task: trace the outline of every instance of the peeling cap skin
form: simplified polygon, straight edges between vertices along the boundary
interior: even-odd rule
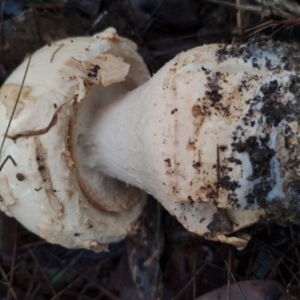
[[[287,221],[299,223],[299,197],[300,193],[299,168],[300,158],[299,141],[300,104],[299,45],[273,42],[264,38],[258,38],[246,44],[220,45],[207,45],[192,49],[177,56],[154,75],[151,80],[121,99],[107,104],[97,113],[91,128],[91,140],[83,142],[100,151],[95,156],[87,158],[86,162],[95,165],[106,174],[141,188],[151,194],[189,230],[212,239],[230,243],[242,248],[247,242],[247,238],[232,238],[228,235],[261,219],[283,223]]]
[[[136,51],[136,45],[127,39],[119,37],[114,29],[110,28],[103,32],[92,37],[71,38],[56,42],[39,50],[32,56],[25,82],[3,149],[0,163],[3,167],[0,173],[0,209],[10,215],[16,217],[25,227],[52,243],[57,243],[70,248],[84,248],[100,251],[106,249],[106,244],[121,240],[131,230],[131,226],[140,213],[147,195],[139,189],[109,177],[95,169],[93,165],[82,165],[86,155],[94,151],[80,146],[82,134],[88,134],[87,128],[94,112],[100,105],[144,83],[150,77],[145,65]],[[3,138],[18,94],[28,61],[26,59],[21,66],[10,76],[0,90],[0,137]]]

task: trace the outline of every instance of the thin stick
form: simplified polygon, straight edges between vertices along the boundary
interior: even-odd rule
[[[16,259],[17,243],[17,239],[16,237],[14,242],[13,249],[13,258],[11,263],[10,274],[10,279],[9,284],[8,295],[7,299],[10,300],[11,298],[12,293],[13,279],[15,264]],[[18,229],[18,225],[16,228],[16,232]]]
[[[300,269],[300,257],[299,252],[297,247],[296,246],[295,251],[296,255],[298,264],[298,269]],[[290,234],[294,243],[296,243],[296,241],[293,230],[291,225],[289,225]]]
[[[58,295],[54,289],[45,271],[38,260],[35,255],[31,249],[32,248],[28,248],[30,254],[38,266],[42,273],[44,278],[48,284],[54,296],[52,299],[59,299],[58,296]]]
[[[4,54],[4,45],[3,47],[4,41],[4,36],[3,32],[4,22],[4,12],[5,4],[5,0],[2,0],[0,22],[0,46],[2,62],[4,68],[5,70],[4,61],[5,63]]]
[[[217,173],[217,201],[219,197],[220,178],[220,155],[219,146],[217,143],[217,163],[216,161],[217,167],[217,171],[216,169]]]
[[[236,14],[237,22],[238,34],[241,35],[242,35],[242,14],[241,10],[238,9],[237,13]],[[241,0],[236,0],[236,5],[239,6],[241,5]]]
[[[189,286],[194,280],[195,276],[199,276],[197,275],[199,274],[203,271],[206,266],[205,264],[201,266],[194,275],[189,281],[177,294],[178,295],[176,295],[170,300],[175,300],[179,298],[186,290]]]
[[[231,298],[231,274],[232,258],[232,249],[230,245],[229,247],[228,256],[227,279],[227,300],[230,300]]]
[[[0,151],[0,158],[1,160],[1,156],[5,141],[14,115],[16,110],[16,108],[18,104],[20,97],[25,81],[29,67],[31,60],[31,55],[28,60],[28,61],[24,75],[19,92],[13,109],[9,122],[7,127],[1,144]]]
[[[14,159],[13,159],[11,155],[8,155],[0,166],[0,173],[1,171],[8,160],[9,158],[11,160],[15,167],[16,165],[17,167],[17,164]]]
[[[267,277],[266,280],[272,280],[273,276],[281,263],[289,251],[295,247],[296,245],[296,244],[294,241],[282,255],[280,259],[277,262]]]
[[[142,41],[142,47],[144,44],[144,39],[142,31],[138,24],[136,16],[130,0],[126,0],[127,4],[129,8],[129,10],[131,17],[132,17],[136,32],[138,36]]]
[[[56,296],[51,298],[50,300],[54,300],[61,296],[78,282],[82,279],[86,277],[89,273],[97,268],[98,268],[106,261],[117,254],[122,253],[120,252],[124,251],[124,248],[122,248],[114,253],[113,253],[102,260],[95,265],[90,268],[80,275],[74,280],[60,291]],[[103,290],[102,291],[103,293]]]
[[[243,300],[247,300],[240,286],[231,272],[230,271],[230,275],[232,279],[237,286],[243,298]],[[229,267],[225,259],[225,264],[227,268],[228,271]]]
[[[159,202],[157,200],[156,207],[156,211],[157,215],[156,216],[156,247],[158,251],[160,248],[160,236],[161,224],[161,220],[162,208]]]
[[[193,274],[193,279],[194,277],[193,284],[193,300],[197,299],[196,298],[196,277],[197,261],[197,255],[198,251],[197,242],[195,239],[195,250],[194,257]]]
[[[35,280],[37,276],[38,269],[39,267],[37,263],[36,262],[36,266],[33,274],[33,277],[29,285],[29,287],[27,291],[25,300],[28,300],[33,297],[29,296],[31,295],[31,293],[33,286],[35,282]]]
[[[29,299],[27,300],[31,300],[34,299],[35,296],[41,287],[42,286],[42,282],[38,282],[38,283],[35,287],[32,293],[31,294]]]
[[[261,0],[261,21],[263,21],[264,17],[265,6],[264,5],[264,0]]]
[[[273,20],[269,20],[269,21],[263,23],[256,26],[252,26],[251,28],[245,29],[245,32],[249,32],[257,29],[267,28],[273,25],[274,21]]]
[[[116,296],[116,295],[111,292],[106,288],[98,283],[95,279],[92,278],[87,275],[83,276],[86,278],[88,282],[93,282],[98,288],[101,292],[103,294],[107,295],[110,299],[115,300],[119,300],[121,299]]]
[[[142,34],[146,34],[146,33],[148,29],[152,23],[155,15],[159,10],[164,1],[165,0],[161,0],[156,7],[149,18],[146,21],[143,25],[141,29]]]
[[[52,55],[51,60],[50,58],[50,62],[51,64],[53,60],[55,55],[64,45],[63,42],[54,52]]]
[[[1,266],[0,264],[0,273],[5,281],[7,282],[10,289],[11,289],[11,293],[14,299],[17,300],[18,300],[18,299],[14,290],[12,286],[11,288],[9,285],[9,282],[5,272],[4,271]]]

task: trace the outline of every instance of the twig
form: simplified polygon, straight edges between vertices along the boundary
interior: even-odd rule
[[[35,287],[35,288],[32,294],[31,294],[29,299],[27,300],[33,300],[35,296],[39,290],[42,284],[42,282],[39,282]]]
[[[138,24],[136,16],[134,11],[130,0],[126,0],[127,3],[129,8],[130,14],[133,20],[135,26],[135,30],[142,42],[142,46],[144,46],[144,40],[142,31]]]
[[[60,3],[46,4],[41,4],[27,3],[29,4],[24,3],[20,3],[22,6],[31,8],[36,9],[51,10],[56,10],[65,8],[65,3]]]
[[[296,256],[297,256],[298,270],[300,270],[300,257],[298,249],[298,247],[296,247],[295,250]],[[289,226],[290,234],[294,243],[296,243],[296,241],[293,230],[291,225]]]
[[[119,300],[121,299],[107,289],[98,283],[97,281],[90,277],[86,275],[85,278],[90,282],[92,281],[99,289],[101,291],[102,295],[104,294],[110,298],[110,299],[115,300]]]
[[[236,15],[237,21],[238,34],[241,35],[242,35],[242,26],[243,28],[242,21],[242,14],[241,10],[238,10]],[[236,0],[236,5],[239,6],[241,5],[241,0]]]
[[[14,290],[12,286],[11,288],[9,285],[9,282],[5,272],[4,271],[1,266],[0,264],[0,273],[1,275],[7,283],[9,287],[11,290],[12,297],[16,300],[18,300],[18,299]]]
[[[19,247],[17,248],[19,249],[24,249],[28,248],[35,247],[46,244],[48,242],[44,241],[37,241],[39,242],[35,242],[28,244],[23,245]]]
[[[73,265],[83,256],[84,252],[85,251],[81,251],[67,266],[62,269],[51,279],[51,283],[53,284],[57,282]]]
[[[33,278],[31,282],[27,291],[25,300],[30,300],[31,297],[32,299],[32,294],[30,298],[30,296],[33,286],[34,283],[37,275],[38,267],[39,267],[37,263],[33,274]]]
[[[0,172],[1,172],[4,166],[9,159],[10,159],[15,167],[17,166],[17,164],[11,155],[8,155],[0,166]]]
[[[7,300],[10,300],[11,298],[11,292],[13,284],[13,278],[15,265],[16,257],[17,242],[17,238],[16,237],[14,242],[13,249],[13,256],[11,264],[10,273],[10,277],[8,293]],[[16,231],[18,230],[18,226],[16,226]]]
[[[248,262],[245,278],[247,280],[248,280],[252,266],[253,261],[255,252],[254,249],[257,249],[257,239],[255,239],[254,244],[252,248],[250,260]]]
[[[286,254],[293,248],[297,245],[296,244],[294,241],[282,255],[281,257],[275,265],[272,270],[267,277],[266,280],[271,280],[274,274],[284,258],[285,258]]]
[[[5,61],[4,54],[4,22],[4,16],[5,0],[2,0],[1,7],[0,25],[0,47],[2,63],[5,71],[5,67],[4,63]]]
[[[199,268],[195,274],[196,275],[192,277],[189,281],[181,290],[180,292],[179,290],[179,294],[178,292],[177,295],[170,300],[175,300],[183,294],[183,293],[194,280],[195,276],[196,276],[203,270],[206,265],[205,264],[203,265]]]
[[[30,248],[28,248],[29,252],[35,261],[38,265],[41,271],[42,272],[45,279],[47,281],[50,288],[52,292],[55,296],[51,299],[59,299],[58,296],[58,295],[54,289],[46,273],[36,257],[33,252]]]
[[[50,58],[50,63],[52,63],[55,55],[64,45],[63,42],[54,52],[52,55],[51,60]]]
[[[234,3],[230,3],[225,1],[215,0],[208,0],[206,1],[221,5],[237,9],[241,11],[246,11],[250,12],[261,15],[261,8],[260,6],[248,5],[238,5]],[[266,11],[266,12],[267,17],[270,13],[270,11]]]
[[[240,286],[236,280],[232,273],[230,273],[231,277],[232,278],[234,282],[237,286],[243,298],[243,300],[247,300]],[[229,269],[228,265],[225,259],[225,264],[227,268],[228,269]]]
[[[156,214],[157,212],[156,217],[156,245],[158,251],[160,247],[160,237],[161,221],[161,215],[162,209],[161,205],[157,200],[156,207]]]
[[[156,13],[157,13],[164,1],[165,0],[161,0],[158,4],[154,10],[154,11],[151,15],[146,21],[142,27],[141,32],[143,34],[145,34],[150,26]]]
[[[117,254],[121,253],[126,248],[121,248],[121,249],[115,252],[108,256],[92,267],[80,275],[68,285],[59,292],[56,296],[51,298],[50,300],[55,300],[56,298],[61,296],[72,287],[73,287],[75,283],[76,283],[86,276],[92,271],[95,269],[100,267],[104,262]]]
[[[227,276],[227,300],[230,300],[231,298],[231,275],[232,259],[232,249],[230,245],[229,247],[228,253]]]

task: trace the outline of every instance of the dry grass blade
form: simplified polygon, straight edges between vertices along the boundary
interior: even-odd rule
[[[228,7],[234,8],[238,10],[245,11],[261,15],[262,11],[262,8],[259,6],[250,5],[242,4],[239,5],[235,3],[230,3],[225,1],[217,0],[206,0],[209,2],[217,4]],[[264,13],[265,16],[269,16],[271,13],[271,11],[269,10],[265,10]]]
[[[42,282],[39,282],[35,287],[35,288],[31,294],[29,299],[27,300],[31,300],[34,299],[35,296],[38,292],[42,285]]]
[[[285,1],[277,0],[273,1],[265,0],[264,1],[256,0],[256,2],[260,3],[260,6],[254,6],[250,5],[242,4],[237,0],[236,3],[229,3],[224,1],[214,0],[207,0],[210,2],[225,6],[231,7],[236,9],[239,11],[246,11],[252,13],[259,14],[263,16],[270,16],[272,13],[281,17],[286,20],[278,21],[270,20],[261,24],[252,27],[244,30],[247,33],[249,33],[248,38],[266,29],[271,28],[280,27],[272,33],[274,34],[281,30],[286,30],[292,27],[300,24],[299,16],[300,14],[300,5],[293,1]],[[240,26],[241,20],[238,17],[237,24],[239,28]]]
[[[175,300],[179,298],[186,290],[189,286],[195,279],[195,276],[199,275],[204,269],[205,268],[205,264],[201,266],[194,275],[189,281],[176,296],[171,299],[171,300]]]
[[[252,28],[245,29],[245,33],[249,33],[248,36],[249,37],[253,36],[260,32],[261,32],[266,29],[271,28],[276,29],[274,28],[278,27],[275,31],[274,30],[272,35],[273,35],[279,31],[282,30],[286,30],[291,29],[291,28],[300,24],[300,19],[298,16],[296,19],[290,20],[284,20],[280,21],[270,20],[256,26],[250,27]]]
[[[295,247],[295,251],[298,265],[298,270],[300,270],[300,258],[299,251],[298,247]],[[291,237],[294,243],[296,243],[296,241],[295,237],[294,232],[291,225],[289,227]],[[298,277],[298,281],[299,283],[299,279]]]
[[[120,300],[120,298],[118,297],[103,286],[101,285],[93,279],[90,277],[86,275],[84,276],[89,282],[93,282],[98,288],[101,292],[101,293],[106,295],[109,299],[114,300]]]
[[[45,241],[37,241],[39,242],[34,242],[29,244],[23,245],[17,248],[20,249],[24,249],[28,248],[37,247],[48,243]]]
[[[267,277],[266,280],[271,280],[273,277],[278,268],[289,251],[295,247],[296,247],[296,243],[294,241],[282,255],[280,259],[279,259],[275,265],[272,270]]]
[[[63,268],[51,279],[51,283],[53,284],[57,282],[60,278],[64,276],[64,275],[71,267],[75,265],[76,262],[83,256],[84,252],[82,250],[72,261]]]
[[[8,155],[4,160],[0,166],[0,173],[1,171],[8,160],[12,160],[11,161],[15,167],[16,165],[17,167],[17,164],[11,155]]]
[[[228,257],[227,270],[227,300],[230,300],[231,298],[231,275],[232,259],[232,249],[229,245]]]
[[[237,286],[239,290],[243,300],[247,300],[239,284],[236,280],[232,273],[230,268],[227,262],[225,260],[225,264],[227,268],[229,275]],[[229,293],[227,293],[227,299],[230,300],[231,298],[231,294],[229,299],[228,297]]]
[[[78,282],[88,275],[91,272],[97,268],[98,268],[106,261],[117,254],[118,254],[124,251],[125,248],[123,248],[118,251],[114,253],[102,260],[98,263],[80,275],[68,285],[55,296],[50,299],[50,300],[54,300],[57,299],[71,288]],[[119,299],[115,299],[113,300],[117,300]]]
[[[232,3],[220,0],[207,0],[210,2],[224,6],[231,7],[240,10],[246,11],[252,13],[258,14],[263,16],[268,17],[274,14],[282,18],[287,19],[292,19],[300,15],[300,5],[295,2],[296,1],[290,0],[266,0],[262,1],[260,0],[256,0],[259,5],[242,4]]]
[[[261,6],[266,7],[271,9],[273,13],[275,13],[279,16],[285,18],[289,15],[294,16],[294,17],[300,14],[300,7],[298,3],[296,1],[292,0],[256,0]]]
[[[3,45],[4,43],[3,38],[4,40],[3,32],[4,16],[4,10],[5,4],[5,0],[2,0],[1,6],[0,25],[0,47],[2,63],[4,63],[5,59],[4,58],[4,45]]]
[[[9,288],[8,291],[7,300],[9,300],[11,299],[13,282],[14,272],[16,257],[17,244],[17,240],[16,237],[14,241],[13,254],[12,256],[13,258],[11,263],[10,274]],[[17,229],[19,227],[16,227],[16,231]]]
[[[45,9],[52,10],[56,10],[65,8],[66,4],[64,3],[57,3],[49,4],[45,3],[41,4],[35,3],[21,3],[22,6],[35,9],[40,9],[47,10]]]
[[[54,296],[53,300],[54,299],[59,299],[57,294],[52,285],[45,271],[36,257],[32,250],[30,248],[28,249],[30,254],[34,260],[35,262],[39,267],[42,273],[44,278],[47,282]]]
[[[54,52],[50,60],[50,63],[52,63],[55,55],[64,45],[63,42]]]
[[[141,40],[143,41],[143,36],[142,31],[139,25],[138,24],[135,13],[130,0],[126,0],[128,5],[129,10],[132,18],[134,22],[134,27],[135,25],[136,32]]]
[[[30,298],[30,294],[32,298],[32,294],[31,292],[36,278],[39,266],[38,265],[37,263],[36,266],[34,270],[33,277],[30,284],[29,283],[29,288],[28,288],[25,300],[29,300]]]
[[[12,286],[10,286],[10,284],[6,275],[6,274],[1,266],[0,267],[0,273],[2,277],[7,283],[7,284],[9,287],[9,289],[11,292],[12,297],[16,300],[18,300],[18,299],[14,290]]]
[[[158,12],[160,8],[163,3],[164,0],[161,0],[157,5],[154,11],[151,15],[149,19],[147,20],[146,21],[142,28],[142,34],[146,34],[147,31],[153,21],[153,18],[157,12]]]

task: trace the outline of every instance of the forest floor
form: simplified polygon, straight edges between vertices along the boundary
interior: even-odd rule
[[[150,196],[142,218],[140,231],[121,242],[110,245],[109,252],[97,253],[81,249],[69,250],[57,245],[49,244],[25,229],[13,219],[0,214],[0,250],[1,254],[0,269],[0,299],[24,299],[28,300],[71,299],[125,300],[136,299],[191,300],[222,286],[250,280],[260,280],[263,284],[268,280],[273,280],[296,299],[300,299],[299,281],[300,277],[300,233],[299,226],[292,224],[281,226],[274,224],[257,224],[243,231],[253,236],[245,250],[239,251],[228,245],[209,241],[187,231]],[[185,0],[45,0],[2,0],[0,10],[1,32],[0,83],[4,81],[10,73],[26,56],[47,43],[70,36],[91,35],[108,27],[115,27],[120,35],[130,38],[139,45],[139,52],[145,60],[152,74],[178,53],[193,47],[208,43],[230,42],[235,38],[246,40],[245,28],[252,28],[269,20],[282,20],[282,16],[272,13],[262,21],[261,14],[244,11],[238,15],[235,7],[236,1],[224,1],[232,5],[222,6],[215,1]],[[269,26],[263,33],[282,40],[300,40],[299,27],[281,28],[276,32]],[[254,5],[259,11],[260,7],[255,2],[243,0],[245,5]],[[222,299],[231,299],[227,293]],[[271,299],[276,300],[282,298],[260,298],[255,299]],[[240,295],[238,299],[246,299],[244,295]]]

